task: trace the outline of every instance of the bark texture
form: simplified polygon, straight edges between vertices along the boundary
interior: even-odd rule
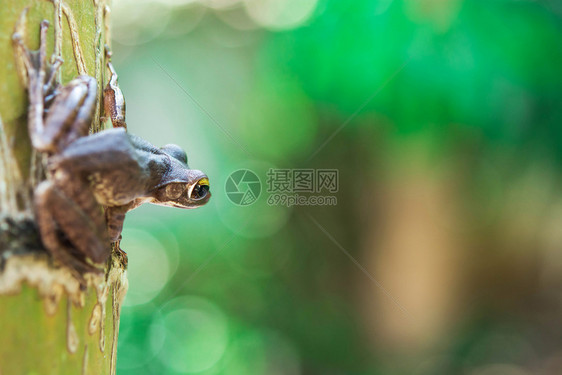
[[[32,150],[27,132],[27,97],[22,67],[15,57],[11,37],[24,9],[29,8],[26,24],[21,25],[25,43],[32,49],[38,49],[40,20],[47,19],[50,23],[48,34],[48,56],[54,53],[64,59],[59,78],[63,85],[81,73],[96,77],[98,84],[98,102],[91,131],[102,129],[101,117],[102,89],[107,82],[104,45],[109,43],[109,0],[80,1],[76,0],[2,0],[0,8],[0,115],[0,375],[37,374],[114,374],[115,366],[120,306],[127,288],[126,261],[114,252],[106,267],[105,274],[86,274],[82,283],[65,268],[54,263],[42,246],[34,220],[32,198],[34,187],[44,178],[42,158]]]

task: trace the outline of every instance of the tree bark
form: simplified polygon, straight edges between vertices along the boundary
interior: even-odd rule
[[[25,43],[33,50],[39,47],[39,23],[44,19],[49,20],[47,55],[56,54],[64,58],[59,80],[64,84],[81,73],[96,77],[98,84],[98,102],[91,131],[95,132],[103,128],[101,121],[103,88],[109,77],[106,67],[104,46],[109,43],[109,4],[104,0],[81,1],[77,0],[2,0],[0,8],[0,127],[0,375],[37,374],[115,374],[115,368],[120,306],[127,288],[126,261],[114,251],[103,274],[86,274],[81,282],[66,267],[56,264],[42,246],[34,219],[32,199],[34,187],[44,178],[42,157],[32,150],[27,132],[27,95],[21,66],[15,58],[11,37],[24,9],[28,6],[27,22],[23,26]]]

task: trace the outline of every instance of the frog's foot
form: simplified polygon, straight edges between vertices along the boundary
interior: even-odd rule
[[[26,17],[28,8],[25,8],[21,15],[15,31],[12,36],[12,40],[16,51],[16,58],[22,62],[26,71],[27,78],[35,78],[42,86],[44,97],[53,92],[57,85],[56,80],[57,73],[59,69],[64,61],[61,56],[52,54],[50,64],[46,59],[46,35],[49,24],[48,20],[43,20],[40,25],[40,45],[38,50],[30,50],[25,44],[23,40],[25,31]],[[42,73],[42,77],[38,76]]]
[[[127,253],[120,247],[121,237],[118,241],[114,242],[115,255],[126,268],[128,265],[128,258]]]
[[[37,221],[42,239],[44,245],[54,258],[63,264],[78,272],[101,272],[110,253],[109,242],[104,233],[100,233],[100,221],[103,225],[103,218],[100,211],[96,212],[101,216],[101,220],[97,220],[89,215],[81,206],[62,193],[51,181],[44,181],[35,189],[35,204]]]
[[[63,61],[61,57],[57,56],[53,56],[53,64],[48,64],[46,57],[47,31],[49,24],[47,20],[43,20],[40,25],[40,45],[38,50],[30,50],[25,44],[23,40],[24,36],[27,10],[27,7],[22,13],[12,38],[16,54],[16,60],[20,61],[24,68],[25,74],[23,78],[27,86],[30,105],[28,113],[28,123],[29,131],[32,143],[35,148],[40,151],[53,151],[53,147],[44,136],[44,127],[43,118],[46,104],[49,104],[54,96],[57,84],[56,79],[57,73]]]
[[[122,231],[126,212],[130,209],[130,205],[123,206],[112,206],[105,209],[107,228],[110,240],[113,243],[116,255],[126,267],[128,263],[128,258],[126,252],[121,249],[120,244],[122,237],[121,233]]]

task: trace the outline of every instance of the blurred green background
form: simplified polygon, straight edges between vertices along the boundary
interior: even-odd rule
[[[121,320],[117,369],[118,374],[285,375],[308,374],[444,374],[513,375],[562,373],[562,194],[562,3],[554,0],[115,0],[112,9],[113,58],[127,102],[129,130],[159,145],[175,142],[187,150],[191,167],[208,173],[213,197],[208,205],[191,212],[146,205],[127,215],[122,246],[128,253],[130,286]],[[268,206],[265,175],[270,168],[319,168],[340,170],[336,206]],[[230,202],[223,189],[229,174],[244,167],[255,172],[262,180],[262,194],[255,204],[241,207]]]

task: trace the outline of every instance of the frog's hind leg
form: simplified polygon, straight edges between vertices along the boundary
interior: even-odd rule
[[[38,149],[45,149],[40,136],[43,131],[43,118],[44,104],[43,87],[45,82],[46,46],[46,34],[48,26],[48,21],[42,21],[40,27],[40,46],[38,51],[31,51],[24,45],[23,36],[20,32],[16,31],[12,37],[18,58],[22,61],[25,68],[26,77],[29,100],[28,121],[29,132],[33,146]],[[21,17],[25,20],[26,9]]]
[[[50,181],[44,181],[35,189],[35,204],[37,221],[44,245],[54,258],[78,271],[100,271],[95,265],[103,265],[110,253],[109,242],[105,228],[105,221],[101,211],[89,189],[83,189],[69,197],[62,191],[61,187],[55,185]]]
[[[62,59],[54,55],[54,62],[51,66],[47,63],[46,52],[48,21],[42,21],[40,27],[40,45],[38,51],[30,51],[23,42],[23,26],[27,9],[21,14],[20,21],[12,38],[18,59],[22,61],[25,68],[29,100],[28,123],[29,136],[35,149],[42,152],[55,153],[60,151],[77,138],[88,134],[88,130],[95,108],[97,85],[93,77],[81,76],[73,80],[63,88],[57,87],[56,74],[62,63]],[[49,110],[45,117],[45,109],[48,104]]]
[[[54,146],[55,150],[60,152],[66,148],[72,142],[81,137],[87,136],[95,108],[97,96],[97,84],[95,78],[88,76],[79,76],[60,89],[53,102],[45,120],[44,134],[43,134],[45,141]]]
[[[51,95],[54,90],[55,80],[56,74],[62,63],[62,59],[56,56],[53,65],[48,66],[46,59],[47,30],[49,25],[48,21],[43,20],[40,25],[40,45],[38,50],[32,51],[27,48],[23,40],[25,31],[26,17],[28,9],[26,8],[21,15],[12,38],[15,50],[17,60],[21,62],[26,76],[22,77],[27,86],[29,99],[28,122],[28,128],[30,137],[33,145],[37,150],[44,151],[48,151],[52,148],[45,140],[43,136],[44,132],[44,126],[43,119],[45,108],[45,95]]]

